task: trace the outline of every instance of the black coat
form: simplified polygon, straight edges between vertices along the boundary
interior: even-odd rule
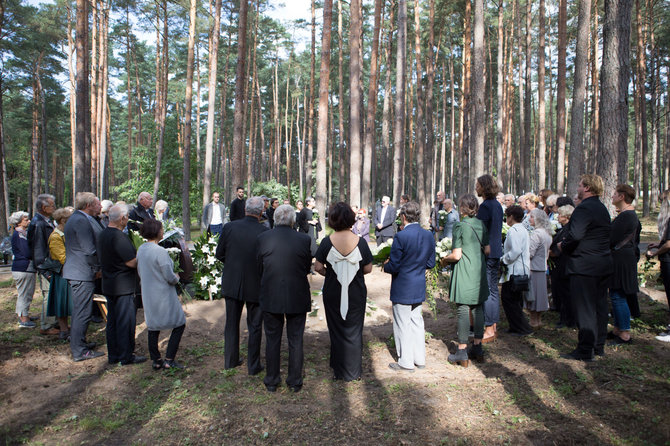
[[[310,272],[312,257],[310,247],[311,241],[308,235],[297,232],[288,226],[276,226],[271,230],[260,234],[257,239],[257,259],[259,271],[261,275],[260,306],[262,311],[272,313],[286,314],[305,313],[311,311],[311,299],[310,288],[307,276]]]
[[[230,205],[229,217],[231,222],[237,220],[243,219],[245,216],[245,201],[238,198],[235,198]]]
[[[566,269],[567,275],[582,275],[603,277],[608,276],[612,273],[612,259],[610,251],[610,240],[611,222],[609,213],[607,209],[598,197],[589,197],[582,201],[572,214],[562,246],[562,250],[568,256]]]
[[[36,268],[40,266],[49,257],[48,240],[54,229],[54,225],[50,220],[38,213],[34,215],[27,230],[27,235],[29,247],[32,255],[33,263]]]
[[[127,225],[129,230],[131,229],[139,232],[139,228],[142,222],[147,219],[155,219],[153,208],[145,209],[138,201],[136,206],[130,211],[128,217],[130,221],[129,221]]]
[[[641,225],[637,216],[634,210],[621,212],[612,223],[610,245],[612,250],[613,270],[609,285],[611,289],[620,290],[627,294],[637,294],[638,290],[637,266],[640,256],[639,245],[640,239]]]
[[[216,256],[224,265],[221,293],[223,297],[231,298],[248,302],[258,303],[260,288],[260,275],[257,265],[256,240],[258,235],[268,230],[265,226],[259,223],[258,218],[247,216],[245,218],[228,223],[222,229],[216,251]]]

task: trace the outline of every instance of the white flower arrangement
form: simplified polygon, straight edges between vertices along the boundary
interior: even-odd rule
[[[446,257],[451,253],[452,249],[452,239],[447,237],[446,237],[436,243],[436,249],[435,247],[437,261],[439,264],[439,260]]]
[[[218,243],[218,235],[208,237],[207,233],[204,233],[194,244],[194,249],[192,253],[194,265],[194,283],[197,289],[195,295],[197,298],[210,300],[221,297],[219,295],[221,288],[221,280],[223,269],[223,264],[216,258],[215,254]]]

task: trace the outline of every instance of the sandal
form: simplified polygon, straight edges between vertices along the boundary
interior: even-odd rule
[[[154,360],[152,364],[152,368],[154,371],[158,371],[163,369],[164,367],[164,362],[163,360],[159,358],[158,360]]]

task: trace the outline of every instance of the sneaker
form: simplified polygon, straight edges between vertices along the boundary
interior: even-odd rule
[[[33,322],[29,320],[30,321],[19,321],[19,327],[22,328],[35,328],[36,326],[37,325]]]
[[[670,344],[670,331],[666,332],[664,332],[655,337],[656,340],[663,342],[669,342]]]

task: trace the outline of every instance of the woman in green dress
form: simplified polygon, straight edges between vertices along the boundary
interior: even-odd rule
[[[461,221],[453,225],[452,253],[443,259],[443,263],[455,263],[450,289],[450,300],[458,304],[458,351],[447,358],[450,363],[457,363],[465,367],[469,366],[469,359],[473,358],[479,361],[483,360],[483,351],[481,343],[483,337],[484,325],[483,305],[489,294],[486,272],[486,256],[489,252],[489,237],[485,226],[476,216],[478,208],[478,202],[475,196],[471,194],[466,194],[460,198],[458,202]],[[470,312],[473,316],[474,330],[474,343],[471,349],[467,351],[470,323]]]

